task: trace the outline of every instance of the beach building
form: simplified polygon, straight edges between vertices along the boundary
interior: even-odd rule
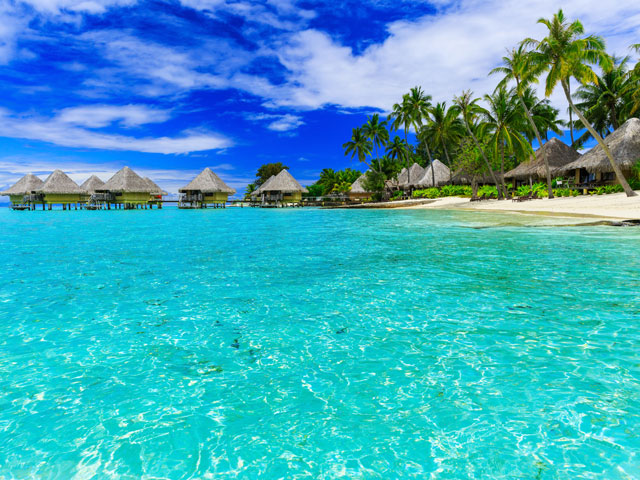
[[[154,190],[145,180],[128,167],[125,166],[110,178],[103,186],[98,188],[92,198],[96,202],[104,203],[109,209],[112,204],[119,208],[131,209],[138,208],[146,208],[152,200],[151,195]]]
[[[228,196],[236,193],[236,190],[230,187],[215,174],[211,169],[207,167],[187,185],[179,189],[180,197],[179,208],[206,208],[213,205],[214,208],[225,207],[228,200]]]
[[[433,174],[432,171],[432,166],[430,165],[425,169],[423,177],[416,183],[419,188],[424,188],[437,187],[448,183],[451,179],[451,173],[449,168],[444,163],[437,159],[433,160]],[[434,186],[433,179],[435,175],[435,184]]]
[[[617,182],[613,169],[607,156],[602,147],[598,144],[579,158],[561,168],[561,172],[572,177],[576,185],[588,187],[593,185],[616,184]],[[626,177],[630,176],[634,164],[640,160],[640,119],[633,117],[604,139],[613,157]]]
[[[165,191],[158,185],[148,177],[142,177],[145,182],[152,190],[150,193],[150,201],[149,205],[157,204],[158,208],[162,208],[162,197],[169,194]]]
[[[10,202],[13,209],[20,210],[35,209],[35,205],[42,202],[32,201],[25,197],[31,196],[32,192],[38,191],[44,184],[43,180],[30,173],[23,177],[10,188],[0,193],[0,195],[9,196]]]
[[[360,176],[351,186],[349,193],[348,191],[348,196],[350,200],[362,200],[367,199],[371,197],[372,193],[365,190],[363,183],[366,178],[366,173]]]
[[[92,202],[93,195],[96,194],[96,190],[104,185],[104,182],[100,178],[95,175],[91,175],[86,181],[79,186],[88,193],[85,196],[85,208],[90,209],[96,209],[101,206]]]
[[[58,204],[62,205],[63,210],[70,209],[73,204],[77,210],[78,205],[86,202],[87,196],[87,192],[75,183],[70,177],[57,168],[45,181],[43,185],[29,196],[30,200],[36,202],[43,204],[43,210],[47,204],[50,211],[53,205]]]
[[[424,177],[425,169],[418,164],[414,163],[408,168],[403,168],[398,176],[398,186],[403,190],[411,192],[414,188],[418,187],[419,181]]]
[[[535,157],[528,161],[522,163],[513,169],[505,173],[504,177],[508,181],[512,181],[514,188],[522,184],[538,182],[546,182],[546,168],[544,160],[544,152],[546,154],[549,165],[552,178],[562,175],[563,168],[578,159],[580,155],[578,152],[557,138],[552,138],[536,151]]]
[[[268,207],[293,206],[301,206],[302,193],[308,193],[307,189],[301,186],[286,169],[271,177],[255,191],[255,198],[260,202],[261,206]]]

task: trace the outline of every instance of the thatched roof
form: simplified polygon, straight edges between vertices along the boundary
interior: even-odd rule
[[[124,167],[111,177],[98,191],[121,192],[151,193],[154,189],[145,182],[145,180],[128,167]]]
[[[143,179],[148,186],[153,189],[151,193],[154,195],[168,195],[168,192],[165,191],[148,177],[143,177]]]
[[[297,192],[308,193],[308,190],[300,185],[290,173],[285,169],[276,175],[269,178],[256,192],[260,193],[268,191],[277,191],[287,193]]]
[[[267,179],[263,184],[251,193],[252,196],[260,194],[263,191],[266,191],[268,190],[268,186],[272,183],[276,176],[274,175],[273,175]],[[265,190],[265,186],[267,189]]]
[[[433,161],[433,171],[435,175],[435,186],[439,186],[447,183],[450,179],[451,175],[450,170],[444,163],[437,159]],[[417,186],[422,187],[433,187],[433,181],[432,168],[430,164],[425,170],[424,176],[417,182]]]
[[[57,168],[53,173],[52,172],[38,191],[45,194],[83,194],[87,192],[75,183],[70,177]]]
[[[353,193],[371,193],[364,189],[363,182],[366,178],[366,173],[360,176],[351,186],[350,192]]]
[[[636,118],[631,118],[620,127],[605,138],[605,142],[609,149],[614,159],[622,170],[631,170],[632,166],[640,159],[640,119]],[[583,168],[592,173],[601,172],[608,172],[612,171],[610,163],[602,147],[599,144],[576,160],[564,166],[561,171],[565,173],[576,169]]]
[[[232,195],[236,193],[236,190],[225,184],[211,169],[207,167],[187,185],[178,190],[179,192],[194,191],[200,191],[204,193],[216,193],[220,192]]]
[[[104,182],[100,178],[95,175],[92,175],[79,187],[91,194],[95,193],[97,189],[98,189],[104,185]]]
[[[424,175],[425,169],[418,164],[415,163],[409,167],[409,171],[407,174],[407,169],[404,167],[398,176],[398,182],[399,186],[404,187],[410,187],[417,186],[418,182],[422,179]]]
[[[11,187],[5,191],[1,192],[0,191],[0,195],[25,195],[31,193],[31,192],[40,190],[44,183],[41,179],[30,173],[23,177]]]
[[[580,154],[572,148],[557,138],[553,138],[536,151],[535,158],[522,163],[513,169],[505,173],[505,178],[522,180],[532,177],[546,178],[546,169],[543,154],[545,151],[548,160],[552,177],[561,174],[563,168],[580,157]]]

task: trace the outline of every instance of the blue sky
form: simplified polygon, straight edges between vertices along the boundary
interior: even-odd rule
[[[492,90],[495,81],[485,74],[498,63],[506,48],[527,36],[541,37],[543,30],[536,23],[538,16],[551,16],[561,5],[568,16],[581,18],[588,31],[605,36],[610,52],[628,56],[628,46],[640,39],[640,7],[635,0],[619,0],[615,2],[534,0],[530,2],[460,0],[455,2],[388,0],[325,2],[285,0],[244,1],[203,0],[144,1],[130,0],[20,0],[0,3],[0,101],[0,188],[7,186],[29,171],[43,176],[55,168],[63,168],[79,183],[95,172],[104,180],[125,164],[150,177],[173,193],[207,165],[240,191],[254,178],[255,170],[263,163],[281,160],[304,185],[313,182],[322,168],[364,168],[344,155],[340,145],[349,139],[351,128],[360,125],[371,112],[386,112],[411,86],[420,85],[438,101],[447,100],[469,87],[479,96]],[[559,91],[550,100],[564,111],[566,107]]]

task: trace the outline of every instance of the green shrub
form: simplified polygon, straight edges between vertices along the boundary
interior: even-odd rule
[[[496,187],[491,185],[484,185],[479,188],[477,193],[479,197],[484,195],[488,197],[493,196],[497,197],[498,192]]]
[[[400,198],[403,194],[405,192],[401,191],[397,191],[396,193],[395,191],[391,197],[391,200],[396,200]]]
[[[412,195],[415,198],[429,198],[431,199],[443,197],[456,196],[470,197],[472,194],[472,189],[470,186],[462,185],[445,185],[438,188],[430,188],[414,191]]]

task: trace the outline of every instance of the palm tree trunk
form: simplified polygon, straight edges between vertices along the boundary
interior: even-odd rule
[[[612,168],[620,185],[622,186],[628,198],[637,195],[630,187],[618,165],[615,161],[608,147],[605,143],[603,139],[583,115],[575,106],[571,98],[569,91],[568,82],[562,80],[562,85],[566,96],[570,106],[575,112],[583,124],[600,145],[603,149],[609,160]]]
[[[501,199],[502,197],[502,191],[501,187],[498,182],[483,149],[481,147],[476,137],[471,130],[466,118],[464,118],[464,122],[468,133],[471,137],[477,149],[479,150],[487,168],[488,168],[490,175],[498,191],[498,198]]]
[[[441,136],[441,141],[445,155],[446,161],[447,161],[447,165],[450,171],[450,176],[449,181],[451,184],[452,180],[452,173],[450,160],[447,148],[443,138]]]
[[[571,147],[574,148],[574,144],[575,142],[574,138],[573,125],[572,114],[572,110],[570,107],[569,112],[569,118],[570,120],[569,125],[570,129]],[[570,87],[570,83],[568,82],[568,92],[569,97],[571,96]]]
[[[537,126],[534,121],[531,113],[525,103],[520,93],[519,96],[520,102],[524,109],[528,119],[533,129],[539,144],[539,149],[542,149],[543,144],[542,139]],[[545,168],[546,178],[547,178],[548,194],[550,199],[553,199],[552,181],[551,177],[550,168],[548,161],[546,149],[542,150],[542,151]]]

